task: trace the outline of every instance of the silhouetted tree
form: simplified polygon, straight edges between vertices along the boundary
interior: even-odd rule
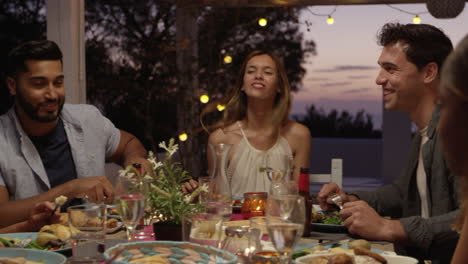
[[[352,138],[381,138],[381,130],[374,130],[373,123],[371,115],[362,110],[358,111],[355,116],[351,115],[348,111],[343,111],[340,113],[335,109],[331,110],[328,114],[322,109],[318,109],[312,104],[306,108],[306,114],[302,116],[295,116],[293,117],[296,121],[305,125],[310,129],[312,136],[317,137],[329,137]]]
[[[104,106],[105,111],[114,122],[123,125],[123,129],[131,131],[140,136],[149,148],[156,149],[157,142],[176,136],[178,131],[193,131],[199,128],[199,112],[202,106],[195,97],[188,101],[198,105],[194,112],[190,112],[193,127],[178,127],[174,126],[183,113],[177,113],[175,106],[187,103],[185,92],[179,84],[180,77],[176,65],[176,45],[193,45],[189,42],[176,43],[176,33],[175,20],[177,7],[169,3],[155,0],[143,1],[121,0],[119,1],[86,1],[87,60],[88,95],[91,102]],[[207,92],[214,99],[220,99],[234,82],[240,64],[247,53],[256,48],[268,48],[277,52],[284,60],[294,90],[298,89],[305,71],[302,65],[306,57],[315,53],[315,44],[310,41],[304,41],[297,22],[298,9],[287,10],[282,8],[222,8],[200,7],[198,20],[198,71],[199,89]],[[268,28],[260,28],[256,22],[259,16],[266,16],[269,20]],[[233,57],[233,63],[223,64],[223,56],[228,54]],[[203,137],[206,143],[206,134],[198,135]],[[205,149],[203,145],[195,149]],[[92,60],[94,65],[89,65]],[[193,155],[197,153],[187,153]]]
[[[6,68],[6,60],[8,52],[13,48],[25,41],[32,40],[45,39],[46,35],[46,31],[45,0],[31,0],[27,1],[21,0],[0,0],[0,72],[2,73],[0,83],[0,114],[6,112],[11,106],[13,102],[5,83],[5,77],[4,73]]]

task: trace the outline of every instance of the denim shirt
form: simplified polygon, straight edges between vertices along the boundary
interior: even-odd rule
[[[441,108],[437,105],[429,124],[427,134],[429,139],[427,143],[423,145],[422,152],[428,187],[429,211],[430,217],[426,219],[421,217],[421,203],[416,181],[416,169],[418,164],[421,135],[416,133],[412,143],[409,160],[401,176],[392,184],[386,185],[370,192],[355,192],[361,199],[369,203],[379,214],[399,219],[412,245],[394,245],[397,253],[413,256],[421,261],[425,259],[431,259],[433,264],[440,263],[450,263],[458,238],[458,234],[450,229],[459,212],[459,203],[457,195],[457,179],[454,174],[449,171],[441,149],[441,143],[437,133],[437,126]]]
[[[13,106],[8,112],[0,117],[0,185],[5,186],[9,193],[9,200],[15,200],[28,198],[50,190],[50,184],[41,159],[35,147],[23,129],[17,117]],[[65,104],[61,113],[62,118],[77,172],[77,178],[105,175],[105,161],[116,152],[120,140],[120,131],[105,117],[99,111],[96,107],[89,105],[77,105]]]

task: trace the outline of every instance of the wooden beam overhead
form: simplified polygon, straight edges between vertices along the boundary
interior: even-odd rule
[[[426,3],[426,0],[174,0],[178,6],[185,7],[199,7],[203,6],[224,7],[268,7],[291,6],[303,6],[326,5],[369,5],[392,4],[407,4]]]

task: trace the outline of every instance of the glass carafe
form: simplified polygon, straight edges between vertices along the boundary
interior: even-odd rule
[[[232,214],[232,195],[231,191],[230,180],[227,176],[227,168],[228,154],[233,144],[227,144],[219,143],[217,144],[209,144],[212,160],[212,168],[210,174],[210,179],[209,190],[205,204],[209,210],[215,210],[222,216],[225,221],[229,221]]]

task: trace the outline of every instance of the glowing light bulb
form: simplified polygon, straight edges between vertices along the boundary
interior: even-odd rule
[[[334,18],[330,16],[328,16],[327,20],[327,24],[331,25],[334,24]]]
[[[265,27],[266,26],[268,22],[267,19],[263,18],[259,18],[261,19],[258,19],[258,25],[262,27]]]
[[[217,106],[217,110],[221,112],[222,111],[225,109],[225,105],[221,104],[218,104]]]
[[[204,94],[200,96],[200,102],[205,104],[209,102],[209,98],[210,99],[208,95]]]
[[[188,138],[187,132],[186,134],[185,132],[179,135],[179,140],[182,141],[186,141]]]
[[[421,23],[421,19],[417,14],[413,19],[413,23],[416,24],[420,24]]]
[[[228,55],[227,54],[224,58],[224,62],[227,64],[231,63],[232,61],[232,57]]]

